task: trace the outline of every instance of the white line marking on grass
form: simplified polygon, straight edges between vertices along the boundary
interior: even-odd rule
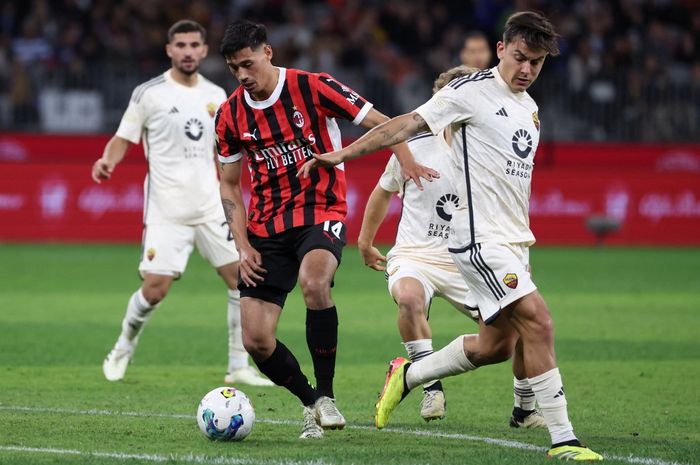
[[[453,439],[464,441],[480,442],[507,448],[532,451],[546,452],[548,448],[518,441],[454,433],[448,433],[424,430],[397,428],[385,428],[383,432],[388,433],[411,434],[411,435],[436,438]],[[194,420],[195,415],[117,411],[94,409],[85,410],[2,405],[0,403],[0,411],[8,411],[46,413],[60,413],[77,415],[116,416],[151,418],[169,418]],[[681,462],[671,461],[650,457],[621,456],[602,454],[606,459],[625,462],[636,465],[689,465]],[[255,421],[262,423],[281,425],[301,425],[300,421],[273,419],[259,419]],[[374,427],[362,425],[347,425],[346,428],[355,430],[376,431]],[[312,465],[322,465],[322,462],[303,462]],[[242,464],[250,462],[230,462],[234,464]],[[283,462],[291,465],[299,462]],[[76,451],[82,454],[91,454],[87,452]],[[6,446],[0,446],[1,451]]]
[[[97,458],[105,458],[123,460],[131,460],[135,459],[154,462],[182,462],[206,465],[250,465],[259,464],[282,465],[331,465],[326,462],[316,460],[302,461],[288,460],[278,461],[251,459],[247,459],[228,457],[211,457],[203,455],[180,455],[172,454],[168,455],[144,454],[133,454],[117,452],[103,452],[95,451],[91,452],[72,449],[44,448],[17,446],[4,446],[0,445],[0,451],[62,455],[81,456]]]

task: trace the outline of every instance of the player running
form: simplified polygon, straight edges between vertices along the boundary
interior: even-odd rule
[[[198,73],[199,63],[207,56],[206,30],[195,21],[181,20],[169,28],[166,52],[172,63],[171,69],[136,88],[116,133],[106,145],[103,156],[93,164],[92,177],[97,184],[110,178],[130,147],[142,139],[149,169],[144,185],[145,197],[142,259],[139,268],[143,284],[129,299],[119,338],[103,363],[104,376],[111,381],[122,380],[133,356],[144,325],[167,294],[174,280],[180,277],[195,246],[206,260],[215,268],[228,287],[229,363],[224,382],[268,386],[274,383],[262,377],[248,362],[248,355],[243,347],[240,320],[240,295],[237,289],[238,254],[231,241],[217,191],[214,155],[214,116],[219,104],[226,99],[226,92]]]
[[[515,330],[521,338],[526,374],[550,433],[551,443],[547,457],[579,461],[602,460],[602,456],[582,445],[576,437],[568,417],[566,396],[555,358],[553,326],[548,308],[532,280],[529,270],[529,247],[536,241],[529,227],[528,207],[534,157],[539,140],[540,123],[536,104],[526,91],[537,78],[547,56],[558,54],[557,34],[547,18],[532,12],[518,12],[508,18],[502,41],[497,44],[498,66],[457,79],[451,82],[415,111],[395,118],[371,131],[345,149],[318,156],[303,167],[301,177],[305,177],[314,166],[331,166],[399,142],[427,130],[436,135],[449,126],[453,133],[451,146],[455,155],[461,157],[464,179],[458,194],[461,202],[452,214],[450,252],[474,296],[484,323],[478,335],[460,336],[444,348],[414,363],[400,357],[392,361],[385,384],[376,407],[376,427],[381,428],[387,424],[390,414],[411,389],[431,380],[463,373],[494,362],[491,358],[503,335]]]
[[[481,324],[476,302],[469,291],[465,281],[448,252],[448,239],[452,231],[450,224],[452,213],[459,203],[457,188],[464,176],[460,171],[460,160],[455,158],[450,146],[451,138],[450,127],[435,136],[427,131],[410,138],[407,143],[416,161],[435,169],[443,175],[420,191],[414,183],[402,179],[396,157],[391,157],[366,206],[361,231],[358,238],[358,247],[365,264],[375,270],[386,271],[389,292],[398,306],[398,327],[409,358],[413,363],[433,353],[432,336],[428,318],[433,296],[442,297],[458,310]],[[513,353],[514,391],[515,404],[510,421],[510,426],[532,428],[546,426],[543,417],[535,408],[535,399],[526,377],[517,333],[513,329],[500,340],[493,360],[506,361]],[[376,233],[386,214],[394,193],[402,199],[402,211],[394,246],[385,258],[373,244]],[[421,404],[421,417],[427,421],[444,418],[446,403],[441,380],[431,380],[423,384],[424,395]],[[453,80],[477,72],[477,68],[459,66],[442,73],[434,83],[433,94]]]
[[[347,208],[345,199],[346,183],[342,166],[318,170],[308,179],[297,179],[297,172],[313,154],[341,148],[340,132],[335,119],[342,118],[369,129],[388,119],[357,93],[328,75],[272,66],[273,52],[263,25],[239,20],[227,28],[221,46],[221,53],[240,86],[219,109],[216,122],[221,178],[221,198],[240,256],[240,282],[244,344],[261,372],[299,398],[304,406],[301,438],[321,438],[325,429],[343,429],[346,421],[336,406],[333,385],[337,345],[338,316],[330,291],[346,240],[345,219]],[[316,387],[311,386],[291,351],[276,336],[276,328],[286,299],[298,280],[306,306],[306,336],[314,367]],[[251,197],[247,213],[242,197],[240,183],[243,157],[250,169]],[[407,165],[414,161],[404,143],[394,149]],[[436,172],[419,167],[414,173],[424,173],[428,179]]]

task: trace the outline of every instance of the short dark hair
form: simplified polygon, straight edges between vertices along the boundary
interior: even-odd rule
[[[233,54],[245,48],[250,47],[252,51],[256,49],[261,45],[267,43],[267,31],[264,25],[245,20],[239,20],[227,26],[220,48],[220,53],[225,57]]]
[[[207,41],[206,40],[206,29],[200,24],[192,20],[186,19],[178,21],[171,26],[168,31],[168,42],[172,41],[175,34],[180,33],[194,32],[198,32],[201,34],[203,42]]]
[[[534,50],[544,50],[550,55],[554,56],[559,55],[558,37],[560,37],[548,19],[544,16],[538,13],[530,11],[513,13],[507,20],[503,36],[503,42],[507,44],[513,42],[519,37],[523,39],[528,47]]]

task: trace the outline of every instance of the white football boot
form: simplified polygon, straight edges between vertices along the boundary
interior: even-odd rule
[[[420,405],[421,407],[420,413],[422,418],[427,422],[438,419],[445,419],[446,402],[444,392],[440,390],[426,390]]]
[[[318,425],[315,406],[305,406],[303,410],[303,424],[302,431],[299,437],[301,439],[316,439],[323,438],[324,434],[323,429]]]
[[[318,399],[314,405],[318,419],[319,425],[324,429],[337,429],[342,430],[345,426],[345,420],[343,416],[339,411],[335,403],[335,399],[325,396],[323,396]]]

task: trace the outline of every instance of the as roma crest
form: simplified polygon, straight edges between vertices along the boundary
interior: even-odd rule
[[[208,112],[211,117],[214,117],[216,113],[217,109],[217,105],[211,102],[209,103],[208,103],[206,107]]]
[[[154,259],[156,252],[154,248],[149,248],[146,253],[146,256],[149,261],[151,261]]]
[[[517,288],[518,282],[518,278],[516,274],[512,273],[507,273],[503,279],[504,284],[508,287],[512,289],[513,289]]]
[[[540,122],[538,117],[538,113],[536,111],[532,113],[532,117],[534,125],[539,132],[540,129]]]

